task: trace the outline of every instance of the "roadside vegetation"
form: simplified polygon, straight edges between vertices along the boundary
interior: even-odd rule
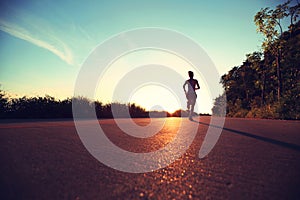
[[[227,73],[222,76],[220,81],[224,88],[225,93],[216,98],[212,112],[216,114],[220,113],[222,108],[223,103],[226,94],[227,103],[226,114],[230,117],[270,118],[279,119],[300,119],[300,23],[298,19],[300,12],[300,4],[292,5],[291,1],[278,5],[275,9],[267,8],[263,8],[255,15],[254,20],[257,27],[257,31],[265,36],[261,46],[261,51],[257,51],[246,55],[245,61],[239,66],[235,66]],[[284,24],[289,23],[285,31]]]

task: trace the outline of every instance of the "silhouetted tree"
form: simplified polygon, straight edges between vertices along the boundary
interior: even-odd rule
[[[0,89],[0,117],[4,117],[8,109],[8,98],[7,98],[5,93],[4,91]]]
[[[233,67],[230,71],[222,76],[220,81],[223,85],[227,99],[227,106],[226,110],[228,116],[237,117],[254,117],[271,118],[296,119],[300,118],[300,33],[300,23],[298,19],[300,5],[298,3],[292,7],[290,0],[286,2],[278,5],[275,9],[265,8],[260,10],[254,17],[254,21],[257,26],[257,30],[262,33],[265,37],[262,47],[263,52],[255,52],[246,55],[246,58],[242,65]],[[218,113],[221,108],[221,95],[216,99],[212,110],[214,114]],[[285,32],[281,22],[285,17],[290,17],[290,25]]]
[[[257,26],[257,31],[261,33],[265,36],[265,40],[262,45],[264,51],[268,52],[275,56],[276,65],[277,71],[276,70],[277,80],[277,100],[280,101],[282,90],[281,64],[282,56],[282,48],[285,41],[278,38],[283,35],[282,20],[290,15],[290,26],[289,26],[291,34],[294,30],[294,22],[296,22],[299,12],[299,2],[297,5],[293,6],[290,5],[291,1],[289,0],[287,2],[278,5],[274,10],[269,8],[265,8],[260,10],[255,16],[254,21]]]

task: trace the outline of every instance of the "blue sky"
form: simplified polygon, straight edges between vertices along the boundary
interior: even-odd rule
[[[72,97],[74,84],[82,63],[96,46],[111,36],[127,30],[144,27],[157,27],[166,28],[178,31],[192,38],[204,48],[215,64],[220,74],[224,74],[234,66],[240,65],[245,58],[245,54],[259,50],[262,39],[261,35],[257,33],[253,19],[255,14],[263,7],[272,6],[268,0],[234,0],[196,1],[170,0],[162,1],[158,0],[144,1],[133,0],[123,1],[119,0],[105,1],[89,1],[71,0],[55,1],[49,0],[23,1],[1,1],[0,6],[0,83],[5,91],[11,94],[19,96],[42,96],[46,94],[60,98]]]

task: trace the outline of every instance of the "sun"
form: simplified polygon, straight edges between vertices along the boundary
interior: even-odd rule
[[[140,87],[133,92],[130,99],[130,102],[141,106],[147,110],[148,111],[154,111],[152,110],[161,111],[166,111],[170,113],[172,113],[177,110],[181,108],[181,106],[178,97],[177,97],[167,88],[160,85],[151,84]]]

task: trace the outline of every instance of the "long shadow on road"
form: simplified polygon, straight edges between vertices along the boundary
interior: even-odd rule
[[[252,138],[256,139],[273,144],[298,151],[300,151],[300,146],[295,144],[285,142],[269,138],[257,135],[254,134],[241,131],[228,128],[222,127],[216,125],[210,124],[205,123],[193,120],[192,120],[193,122],[212,127],[217,128],[228,131],[232,133],[241,135]]]

